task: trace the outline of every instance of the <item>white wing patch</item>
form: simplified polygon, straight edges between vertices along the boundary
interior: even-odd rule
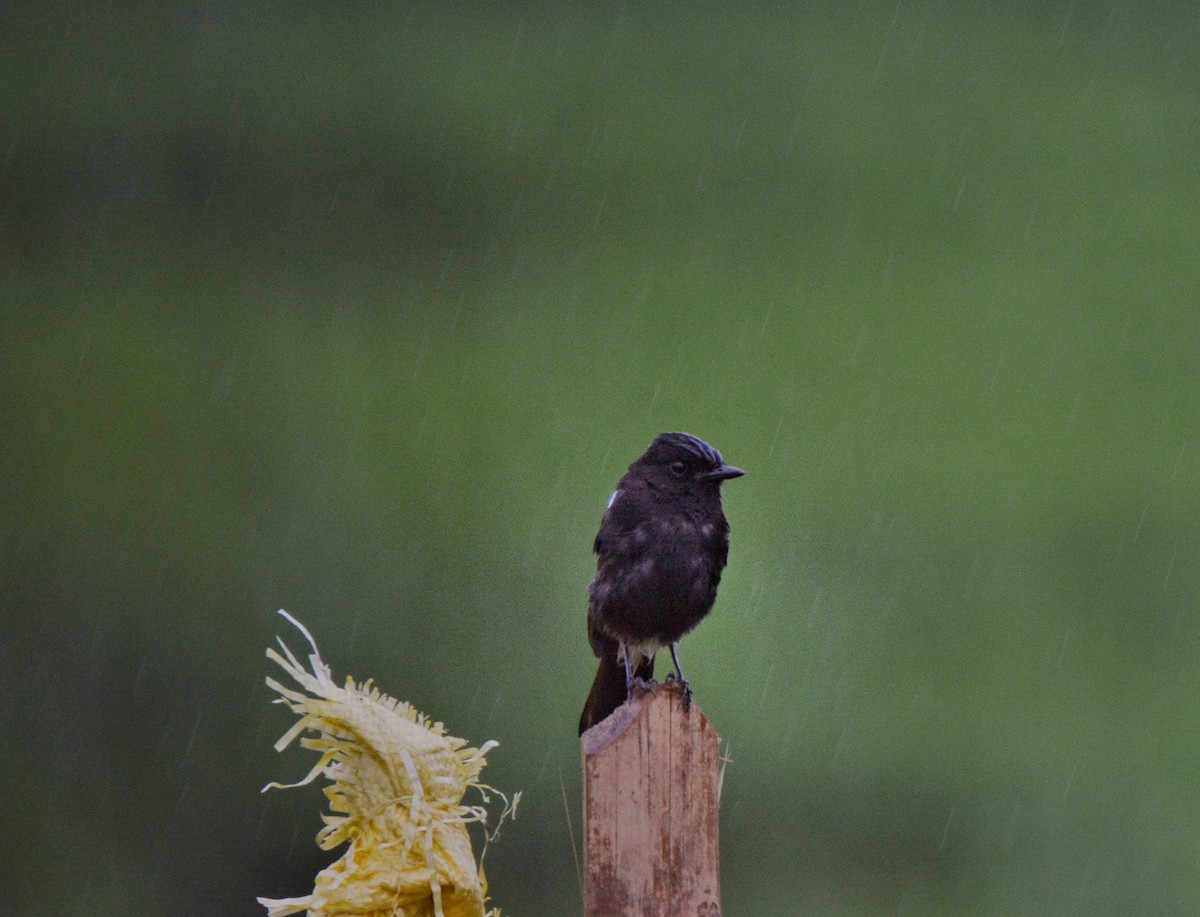
[[[618,488],[611,494],[609,499],[606,505],[606,511],[612,507],[616,501],[621,492]]]

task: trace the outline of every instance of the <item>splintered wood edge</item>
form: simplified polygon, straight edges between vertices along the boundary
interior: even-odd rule
[[[671,704],[684,703],[682,686],[676,682],[668,682],[664,684],[654,684],[647,688],[634,688],[630,698],[608,717],[584,732],[581,737],[582,752],[586,759],[600,753],[618,741],[640,717],[648,702],[661,696]],[[711,730],[711,726],[693,698],[686,702],[694,708],[691,712],[699,716],[698,728]]]

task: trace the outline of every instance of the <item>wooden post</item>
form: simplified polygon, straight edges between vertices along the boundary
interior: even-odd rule
[[[637,691],[623,707],[582,735],[585,863],[584,917],[719,917],[721,912],[718,861],[718,809],[721,773],[719,738],[694,701],[684,701],[681,685],[669,683],[644,691]]]

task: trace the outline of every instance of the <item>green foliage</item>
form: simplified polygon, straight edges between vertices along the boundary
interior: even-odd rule
[[[286,723],[262,683],[281,605],[309,625],[336,673],[369,677],[476,742],[497,738],[487,782],[525,794],[520,818],[487,855],[493,897],[509,914],[567,914],[579,908],[561,785],[578,812],[575,722],[592,673],[583,625],[590,542],[613,481],[658,431],[681,428],[705,437],[750,474],[726,490],[734,547],[716,611],[681,649],[699,701],[732,748],[723,804],[724,892],[729,913],[1181,913],[1200,907],[1196,854],[1198,510],[1198,67],[1194,14],[1187,5],[857,4],[815,9],[513,6],[38,8],[3,14],[0,201],[0,471],[0,684],[16,715],[0,755],[8,817],[0,910],[88,913],[254,913],[253,896],[301,894],[320,861],[311,851],[319,800],[257,795],[262,784],[308,767],[269,748]]]

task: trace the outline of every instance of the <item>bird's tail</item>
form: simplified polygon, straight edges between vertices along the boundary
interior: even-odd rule
[[[626,674],[624,664],[618,659],[619,645],[616,640],[596,636],[599,649],[599,666],[582,714],[579,727],[579,735],[608,717],[627,700]],[[641,660],[634,671],[634,677],[648,681],[653,678],[654,656]]]

